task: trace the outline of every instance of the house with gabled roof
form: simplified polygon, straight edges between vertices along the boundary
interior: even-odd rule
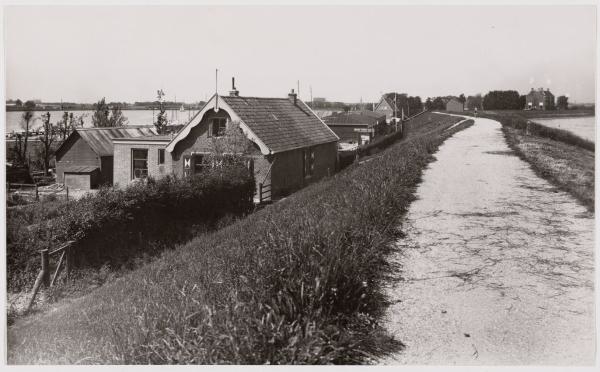
[[[400,114],[399,106],[397,103],[397,98],[398,100],[397,94],[393,93],[388,93],[383,95],[373,111],[380,113],[385,114],[387,122],[389,122],[394,118],[400,117],[401,113]]]
[[[285,98],[242,97],[234,87],[229,96],[214,95],[196,115],[173,138],[152,138],[118,139],[114,140],[115,152],[114,183],[123,186],[137,178],[158,177],[169,174],[185,177],[199,173],[208,166],[207,160],[214,151],[214,143],[232,129],[240,130],[249,141],[251,149],[244,155],[248,160],[248,165],[254,174],[257,187],[256,199],[260,201],[285,195],[335,172],[337,163],[337,145],[338,137],[293,91]]]
[[[130,138],[154,136],[156,132],[153,126],[128,126],[124,127],[80,128],[73,131],[55,152],[57,182],[71,188],[80,189],[90,189],[102,184],[112,184],[113,178],[113,138]]]

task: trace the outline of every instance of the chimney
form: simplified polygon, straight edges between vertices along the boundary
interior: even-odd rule
[[[232,77],[232,89],[229,93],[230,96],[235,97],[239,96],[239,92],[235,87],[235,77]]]
[[[294,91],[294,89],[291,89],[291,91],[288,95],[288,97],[293,103],[295,106],[297,103],[297,95]]]

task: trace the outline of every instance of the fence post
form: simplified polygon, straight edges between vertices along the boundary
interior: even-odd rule
[[[69,189],[67,185],[66,187],[66,201],[70,200],[69,199]]]
[[[70,244],[65,248],[66,252],[65,257],[65,265],[66,277],[67,281],[70,277],[70,273],[72,268],[73,263],[72,260],[72,243],[68,243]]]
[[[50,281],[49,260],[49,253],[48,249],[44,249],[40,251],[41,255],[41,264],[42,268],[43,278],[42,278],[44,286],[47,288],[50,286]]]
[[[35,184],[35,200],[38,201],[39,201],[39,193],[38,186],[39,185]]]

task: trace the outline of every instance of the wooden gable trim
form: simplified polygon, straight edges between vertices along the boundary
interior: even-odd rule
[[[166,151],[172,153],[178,143],[188,136],[193,128],[200,124],[206,113],[210,110],[215,109],[216,113],[219,110],[223,110],[228,113],[232,121],[238,121],[242,131],[247,138],[258,145],[263,155],[271,154],[272,152],[260,139],[257,135],[252,132],[252,131],[226,102],[222,99],[219,100],[218,94],[214,94],[211,98],[205,105],[202,110],[197,113],[190,121],[169,143],[166,148]]]

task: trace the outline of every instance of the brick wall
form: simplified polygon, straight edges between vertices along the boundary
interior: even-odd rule
[[[165,165],[158,165],[158,150],[166,148],[166,144],[159,143],[155,144],[146,144],[142,143],[136,144],[114,142],[114,147],[113,180],[115,187],[125,187],[132,181],[132,162],[131,157],[132,153],[132,149],[148,149],[148,176],[158,179],[172,173],[171,158],[169,153],[165,151]]]
[[[190,131],[189,135],[178,143],[172,153],[172,165],[174,173],[179,176],[183,176],[183,155],[188,155],[193,152],[204,153],[210,153],[213,151],[212,138],[208,137],[208,125],[212,120],[214,118],[221,118],[230,119],[229,115],[224,110],[220,110],[218,113],[211,111],[207,112],[201,122]]]

